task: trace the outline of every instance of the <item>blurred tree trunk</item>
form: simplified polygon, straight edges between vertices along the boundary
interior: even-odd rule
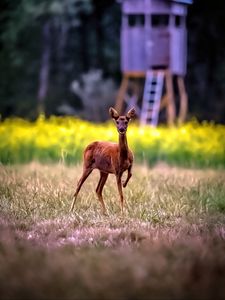
[[[39,74],[39,78],[38,99],[38,114],[43,113],[45,113],[45,107],[44,103],[47,95],[49,83],[49,79],[50,61],[51,41],[50,26],[50,21],[48,20],[44,23],[42,31],[42,47],[43,47]]]
[[[102,7],[100,6],[96,6],[94,11],[93,14],[93,18],[94,26],[96,34],[96,45],[97,49],[96,66],[97,68],[102,69],[104,68],[104,60],[103,41],[104,37],[103,33],[103,29],[101,24],[102,20]]]
[[[89,57],[88,40],[88,35],[87,26],[88,20],[86,15],[84,14],[82,14],[80,18],[81,18],[82,26],[79,26],[80,36],[80,60],[82,61],[83,67],[83,72],[87,72],[89,69],[90,64],[89,63]]]
[[[67,22],[65,22],[65,21],[61,23],[58,34],[57,47],[57,51],[58,69],[58,84],[60,84],[63,86],[65,86],[65,75],[66,63],[65,50],[67,42],[69,26]]]

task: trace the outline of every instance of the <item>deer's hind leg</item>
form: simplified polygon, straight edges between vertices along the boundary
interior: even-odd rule
[[[76,190],[74,195],[72,204],[70,210],[71,213],[73,209],[79,192],[83,184],[93,170],[95,166],[94,167],[94,162],[92,150],[91,148],[93,147],[91,143],[85,150],[84,152],[83,165],[83,173],[79,181],[78,182]]]
[[[71,206],[70,211],[71,213],[73,209],[77,198],[79,192],[83,184],[88,177],[91,173],[93,169],[91,168],[87,168],[85,169],[84,169],[83,173],[79,181],[78,182],[77,186],[73,199],[72,205]]]
[[[103,215],[104,214],[106,214],[106,210],[102,195],[102,191],[105,184],[107,180],[108,176],[108,174],[100,171],[100,177],[96,190],[97,195],[100,202],[102,206]]]

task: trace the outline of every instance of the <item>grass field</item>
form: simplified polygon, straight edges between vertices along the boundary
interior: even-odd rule
[[[174,168],[162,163],[151,169],[143,165],[135,165],[133,176],[124,192],[127,206],[123,217],[120,212],[118,194],[116,188],[115,179],[112,175],[107,182],[103,194],[109,216],[101,216],[101,208],[96,196],[95,191],[99,175],[97,171],[92,173],[82,188],[73,213],[68,212],[70,207],[75,186],[82,170],[82,166],[67,166],[63,164],[43,165],[34,162],[27,165],[0,166],[0,299],[157,299],[225,299],[225,171],[208,169],[203,170]]]

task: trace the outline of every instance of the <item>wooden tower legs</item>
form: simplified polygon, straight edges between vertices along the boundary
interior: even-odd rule
[[[174,126],[176,119],[176,112],[175,97],[173,80],[173,76],[170,71],[165,71],[165,87],[166,91],[160,102],[160,110],[166,108],[167,124],[170,126]],[[177,76],[177,84],[180,102],[178,116],[177,121],[179,126],[185,121],[187,113],[188,107],[188,98],[186,90],[184,81],[184,77],[180,76]],[[121,85],[119,89],[118,94],[116,100],[115,107],[119,114],[123,113],[123,106],[126,92],[127,92],[130,77],[124,73]],[[136,76],[140,78],[144,76]]]
[[[121,114],[123,109],[123,105],[126,92],[128,88],[129,80],[128,76],[124,75],[123,76],[123,77],[121,85],[119,89],[118,94],[116,100],[115,108],[119,114]]]
[[[161,109],[166,107],[167,113],[167,123],[170,127],[171,126],[175,124],[176,116],[176,109],[174,97],[174,92],[173,77],[171,73],[167,71],[166,76],[166,95],[162,98],[161,103]],[[179,103],[180,101],[178,116],[177,121],[179,126],[180,125],[185,121],[187,115],[188,105],[188,98],[186,90],[184,81],[184,77],[178,75],[177,78],[177,84],[179,96]]]
[[[184,79],[182,76],[178,76],[177,78],[177,82],[179,94],[180,102],[180,108],[178,118],[178,125],[182,124],[185,120],[187,115],[188,107],[188,98],[185,86]]]
[[[176,110],[174,98],[174,94],[173,79],[172,75],[168,70],[165,75],[166,92],[167,98],[166,112],[167,116],[167,123],[169,126],[173,126],[175,121],[176,114]]]

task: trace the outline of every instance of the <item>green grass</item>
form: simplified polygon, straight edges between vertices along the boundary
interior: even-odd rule
[[[103,216],[95,192],[99,175],[97,171],[93,172],[82,187],[73,213],[69,213],[73,192],[82,170],[82,166],[42,165],[34,162],[28,165],[0,166],[0,291],[1,299],[225,299],[225,171],[221,170],[196,170],[175,168],[160,164],[151,169],[145,166],[135,165],[133,176],[124,192],[126,203],[124,216],[120,214],[119,199],[114,176],[110,176],[103,191],[103,195],[109,216]]]

